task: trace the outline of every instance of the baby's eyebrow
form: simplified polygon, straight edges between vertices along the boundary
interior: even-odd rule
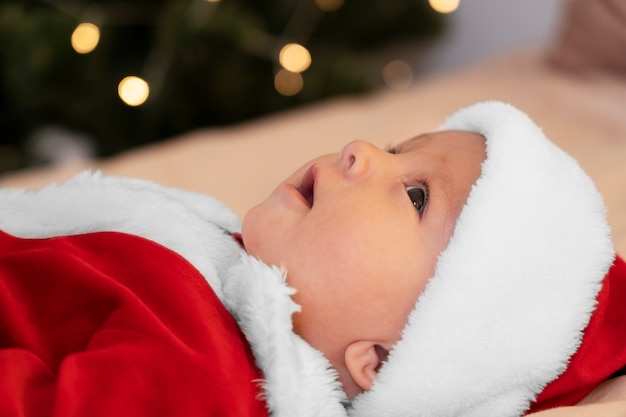
[[[408,139],[394,146],[390,146],[389,145],[388,150],[399,151],[406,146],[412,145],[415,141],[422,140],[423,140],[431,134],[429,133],[422,133],[418,135]]]

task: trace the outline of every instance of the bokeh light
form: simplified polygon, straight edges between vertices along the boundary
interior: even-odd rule
[[[316,5],[322,10],[328,12],[337,10],[343,6],[344,2],[344,0],[315,0]]]
[[[134,76],[127,76],[118,84],[118,94],[123,102],[130,106],[138,106],[144,103],[147,99],[149,95],[149,86],[147,82],[141,78]]]
[[[382,72],[383,80],[388,87],[395,90],[400,90],[408,88],[411,84],[413,79],[413,69],[407,62],[400,60],[393,60],[384,67]]]
[[[98,27],[91,23],[81,23],[76,27],[71,36],[71,44],[75,51],[81,54],[86,54],[94,50],[99,43],[100,35],[100,31]]]
[[[281,69],[275,76],[274,81],[275,88],[281,95],[288,96],[292,96],[298,93],[302,90],[304,82],[301,74],[289,71],[285,69]]]
[[[279,54],[279,61],[282,67],[287,70],[296,73],[304,72],[311,64],[311,56],[308,50],[302,45],[295,43],[289,43],[282,48]]]
[[[461,0],[429,0],[430,6],[437,12],[445,14],[453,12],[458,9]]]

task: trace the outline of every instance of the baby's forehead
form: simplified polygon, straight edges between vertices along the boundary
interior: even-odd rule
[[[402,151],[417,150],[421,150],[436,153],[444,153],[449,154],[453,153],[474,152],[484,152],[485,146],[485,137],[475,132],[456,130],[442,130],[438,131],[422,133],[406,140],[397,145],[396,148]]]

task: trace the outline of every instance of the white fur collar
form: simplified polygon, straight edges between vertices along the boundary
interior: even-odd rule
[[[294,291],[286,285],[283,274],[276,267],[271,267],[243,253],[239,262],[229,270],[223,282],[224,300],[226,306],[235,317],[251,345],[258,365],[264,372],[263,387],[265,391],[267,403],[273,417],[333,417],[346,416],[346,411],[342,404],[345,400],[345,396],[336,378],[336,373],[323,355],[305,342],[292,331],[291,315],[300,308],[289,297]]]
[[[236,243],[225,239],[222,229],[235,230],[239,229],[239,218],[220,201],[201,194],[163,186],[145,180],[107,176],[97,172],[84,172],[63,183],[51,185],[35,192],[18,189],[0,189],[0,229],[17,236],[29,238],[58,236],[101,231],[117,231],[137,235],[156,242],[178,253],[192,263],[206,278],[218,296],[221,296],[221,286],[217,277],[223,272],[220,268],[233,262],[231,258],[237,254]]]

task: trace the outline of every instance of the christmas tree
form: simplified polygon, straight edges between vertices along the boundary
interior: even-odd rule
[[[384,85],[383,73],[410,75],[419,46],[440,34],[444,27],[444,16],[434,11],[425,0],[221,0],[45,1],[3,0],[0,9],[0,171],[35,163],[29,155],[29,143],[45,127],[53,126],[67,130],[92,145],[99,156],[111,155],[126,149],[172,136],[198,127],[229,124],[331,96],[362,93]]]

